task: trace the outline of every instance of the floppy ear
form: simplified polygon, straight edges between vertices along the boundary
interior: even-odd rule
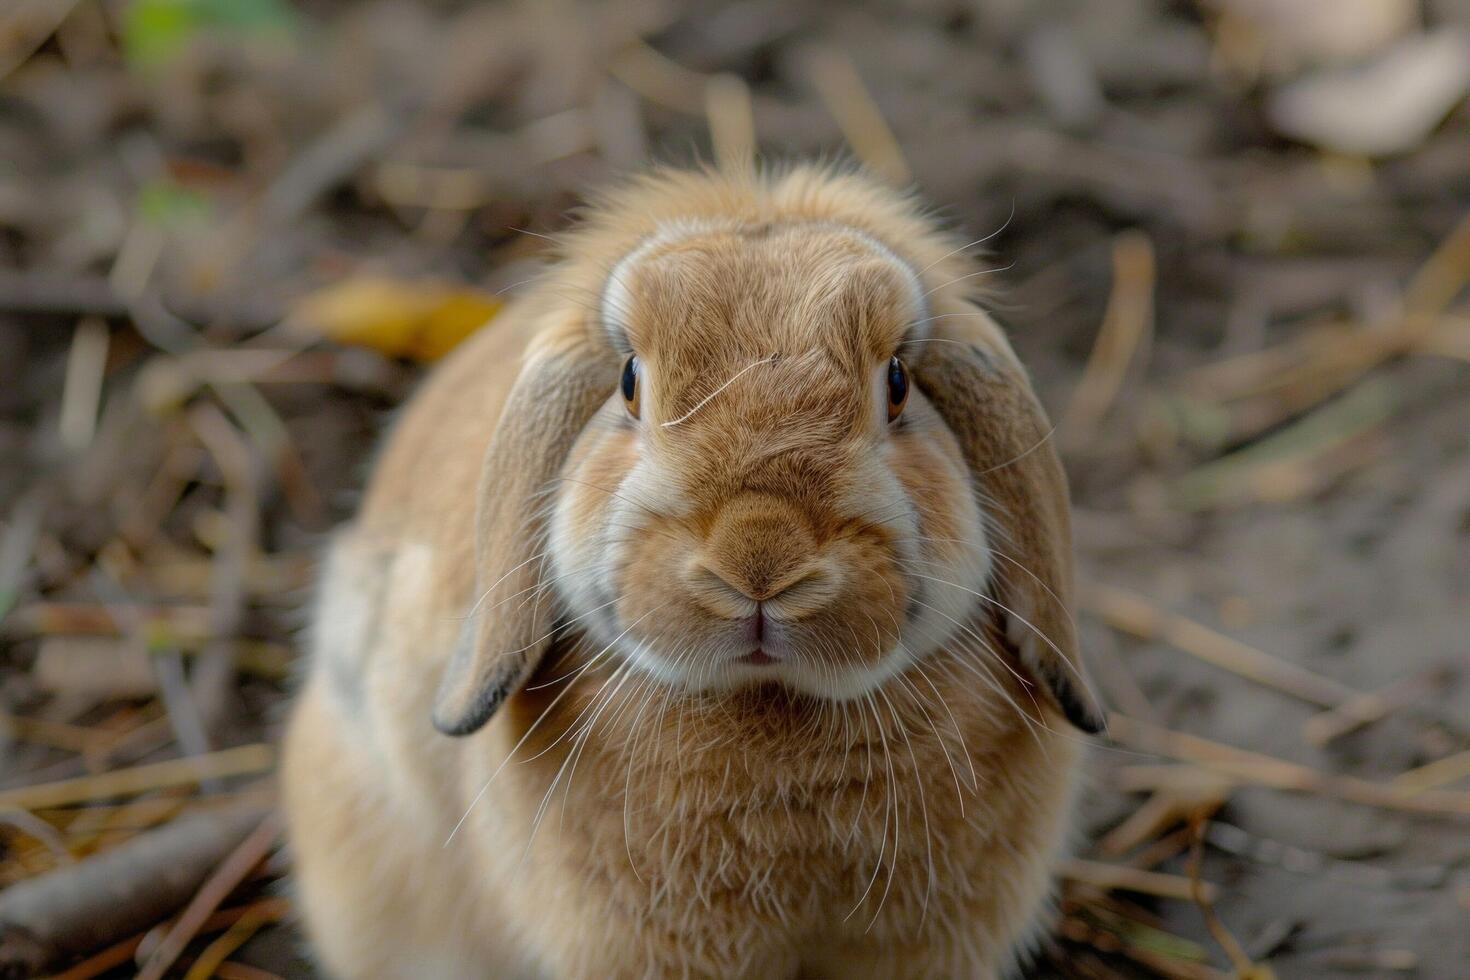
[[[1105,723],[1080,659],[1075,624],[1071,618],[1072,550],[1067,482],[1051,438],[1052,428],[1023,370],[1000,329],[979,309],[964,303],[964,316],[944,318],[938,324],[957,320],[964,325],[938,328],[911,366],[919,386],[959,441],[992,538],[994,558],[989,593],[1004,641],[1023,668],[1046,689],[1069,721],[1084,732],[1097,733]]]
[[[468,735],[483,726],[502,703],[525,683],[550,645],[555,619],[554,600],[540,591],[547,492],[580,432],[613,391],[617,373],[615,360],[578,315],[548,327],[531,340],[488,447],[479,480],[476,526],[476,596],[440,685],[433,710],[433,723],[445,735]]]

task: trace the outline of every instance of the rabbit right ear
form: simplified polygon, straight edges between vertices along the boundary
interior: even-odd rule
[[[614,391],[618,371],[615,356],[580,312],[542,330],[531,342],[487,449],[479,483],[476,523],[476,598],[437,693],[433,711],[434,726],[447,735],[468,735],[483,726],[507,697],[524,685],[550,644],[555,622],[554,599],[541,593],[541,572],[544,565],[546,494],[581,431]]]

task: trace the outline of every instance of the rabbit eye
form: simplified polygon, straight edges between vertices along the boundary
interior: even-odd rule
[[[907,369],[897,356],[890,359],[887,372],[887,411],[889,422],[897,419],[905,406],[909,391],[909,379]]]
[[[638,418],[640,406],[639,363],[636,355],[631,355],[625,363],[621,377],[620,388],[626,407],[631,417]]]

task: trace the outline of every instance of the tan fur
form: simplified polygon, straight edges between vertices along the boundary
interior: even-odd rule
[[[1071,588],[1066,488],[1040,408],[1000,331],[971,301],[973,260],[902,197],[862,177],[804,168],[765,177],[661,172],[620,189],[594,208],[533,292],[472,339],[432,376],[393,432],[356,522],[339,534],[322,579],[310,670],[286,740],[285,797],[306,923],[325,966],[342,977],[994,977],[1016,959],[1037,927],[1067,824],[1082,743],[1062,719],[1094,723],[1067,607]],[[896,351],[912,371],[911,395],[898,423],[887,420],[885,368]],[[631,419],[616,386],[627,353],[640,357],[638,419]],[[756,607],[777,666],[744,666]]]

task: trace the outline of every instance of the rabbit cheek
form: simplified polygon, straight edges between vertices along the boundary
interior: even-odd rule
[[[982,512],[966,471],[948,433],[937,429],[896,440],[892,458],[894,469],[919,517],[917,532],[903,550],[915,553],[903,566],[915,590],[910,626],[905,632],[905,646],[920,657],[933,652],[957,632],[962,632],[977,603],[991,568],[991,554]]]
[[[574,446],[557,489],[548,542],[554,586],[567,620],[576,620],[578,627],[600,635],[617,625],[613,602],[620,590],[617,571],[620,561],[618,543],[630,529],[636,529],[642,516],[636,509],[627,517],[611,516],[620,509],[621,485],[639,457],[633,433],[609,430],[604,433],[593,429]]]

